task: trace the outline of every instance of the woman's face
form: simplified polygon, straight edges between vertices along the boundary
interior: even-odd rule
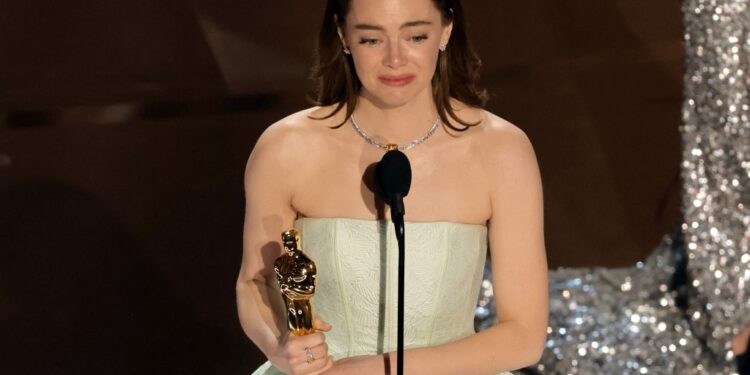
[[[362,95],[381,106],[388,107],[397,107],[407,103],[425,90],[431,95],[431,81],[435,71],[440,46],[447,44],[452,24],[443,25],[440,12],[435,6],[432,0],[351,0],[350,8],[342,34],[343,43],[348,46],[351,52],[357,74],[362,84]]]

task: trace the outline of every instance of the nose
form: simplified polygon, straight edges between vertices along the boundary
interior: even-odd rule
[[[385,65],[391,68],[397,68],[403,66],[406,62],[406,58],[404,53],[403,48],[398,40],[393,40],[389,43],[387,53],[385,57]]]

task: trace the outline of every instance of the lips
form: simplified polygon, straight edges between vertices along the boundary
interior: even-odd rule
[[[411,74],[405,74],[401,75],[394,76],[390,75],[378,76],[379,80],[383,83],[390,86],[403,86],[408,84],[414,80],[415,76]]]

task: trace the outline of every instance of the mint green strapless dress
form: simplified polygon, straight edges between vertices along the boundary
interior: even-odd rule
[[[352,356],[378,354],[395,351],[397,346],[398,248],[393,224],[387,221],[335,218],[302,218],[295,221],[295,226],[301,233],[303,250],[317,263],[317,286],[313,301],[313,312],[334,326],[326,335],[330,354],[339,359]],[[405,349],[443,344],[474,334],[474,316],[487,250],[487,228],[482,225],[463,224],[448,222],[407,222],[405,226],[406,254],[404,337]],[[267,361],[252,375],[283,375]]]

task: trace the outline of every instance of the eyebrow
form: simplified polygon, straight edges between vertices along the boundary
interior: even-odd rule
[[[429,25],[433,24],[429,21],[421,20],[415,21],[410,21],[403,24],[398,29],[403,29],[409,27],[419,26],[424,25]],[[385,31],[384,27],[376,25],[370,24],[359,24],[355,25],[355,29],[364,30],[376,30]]]

